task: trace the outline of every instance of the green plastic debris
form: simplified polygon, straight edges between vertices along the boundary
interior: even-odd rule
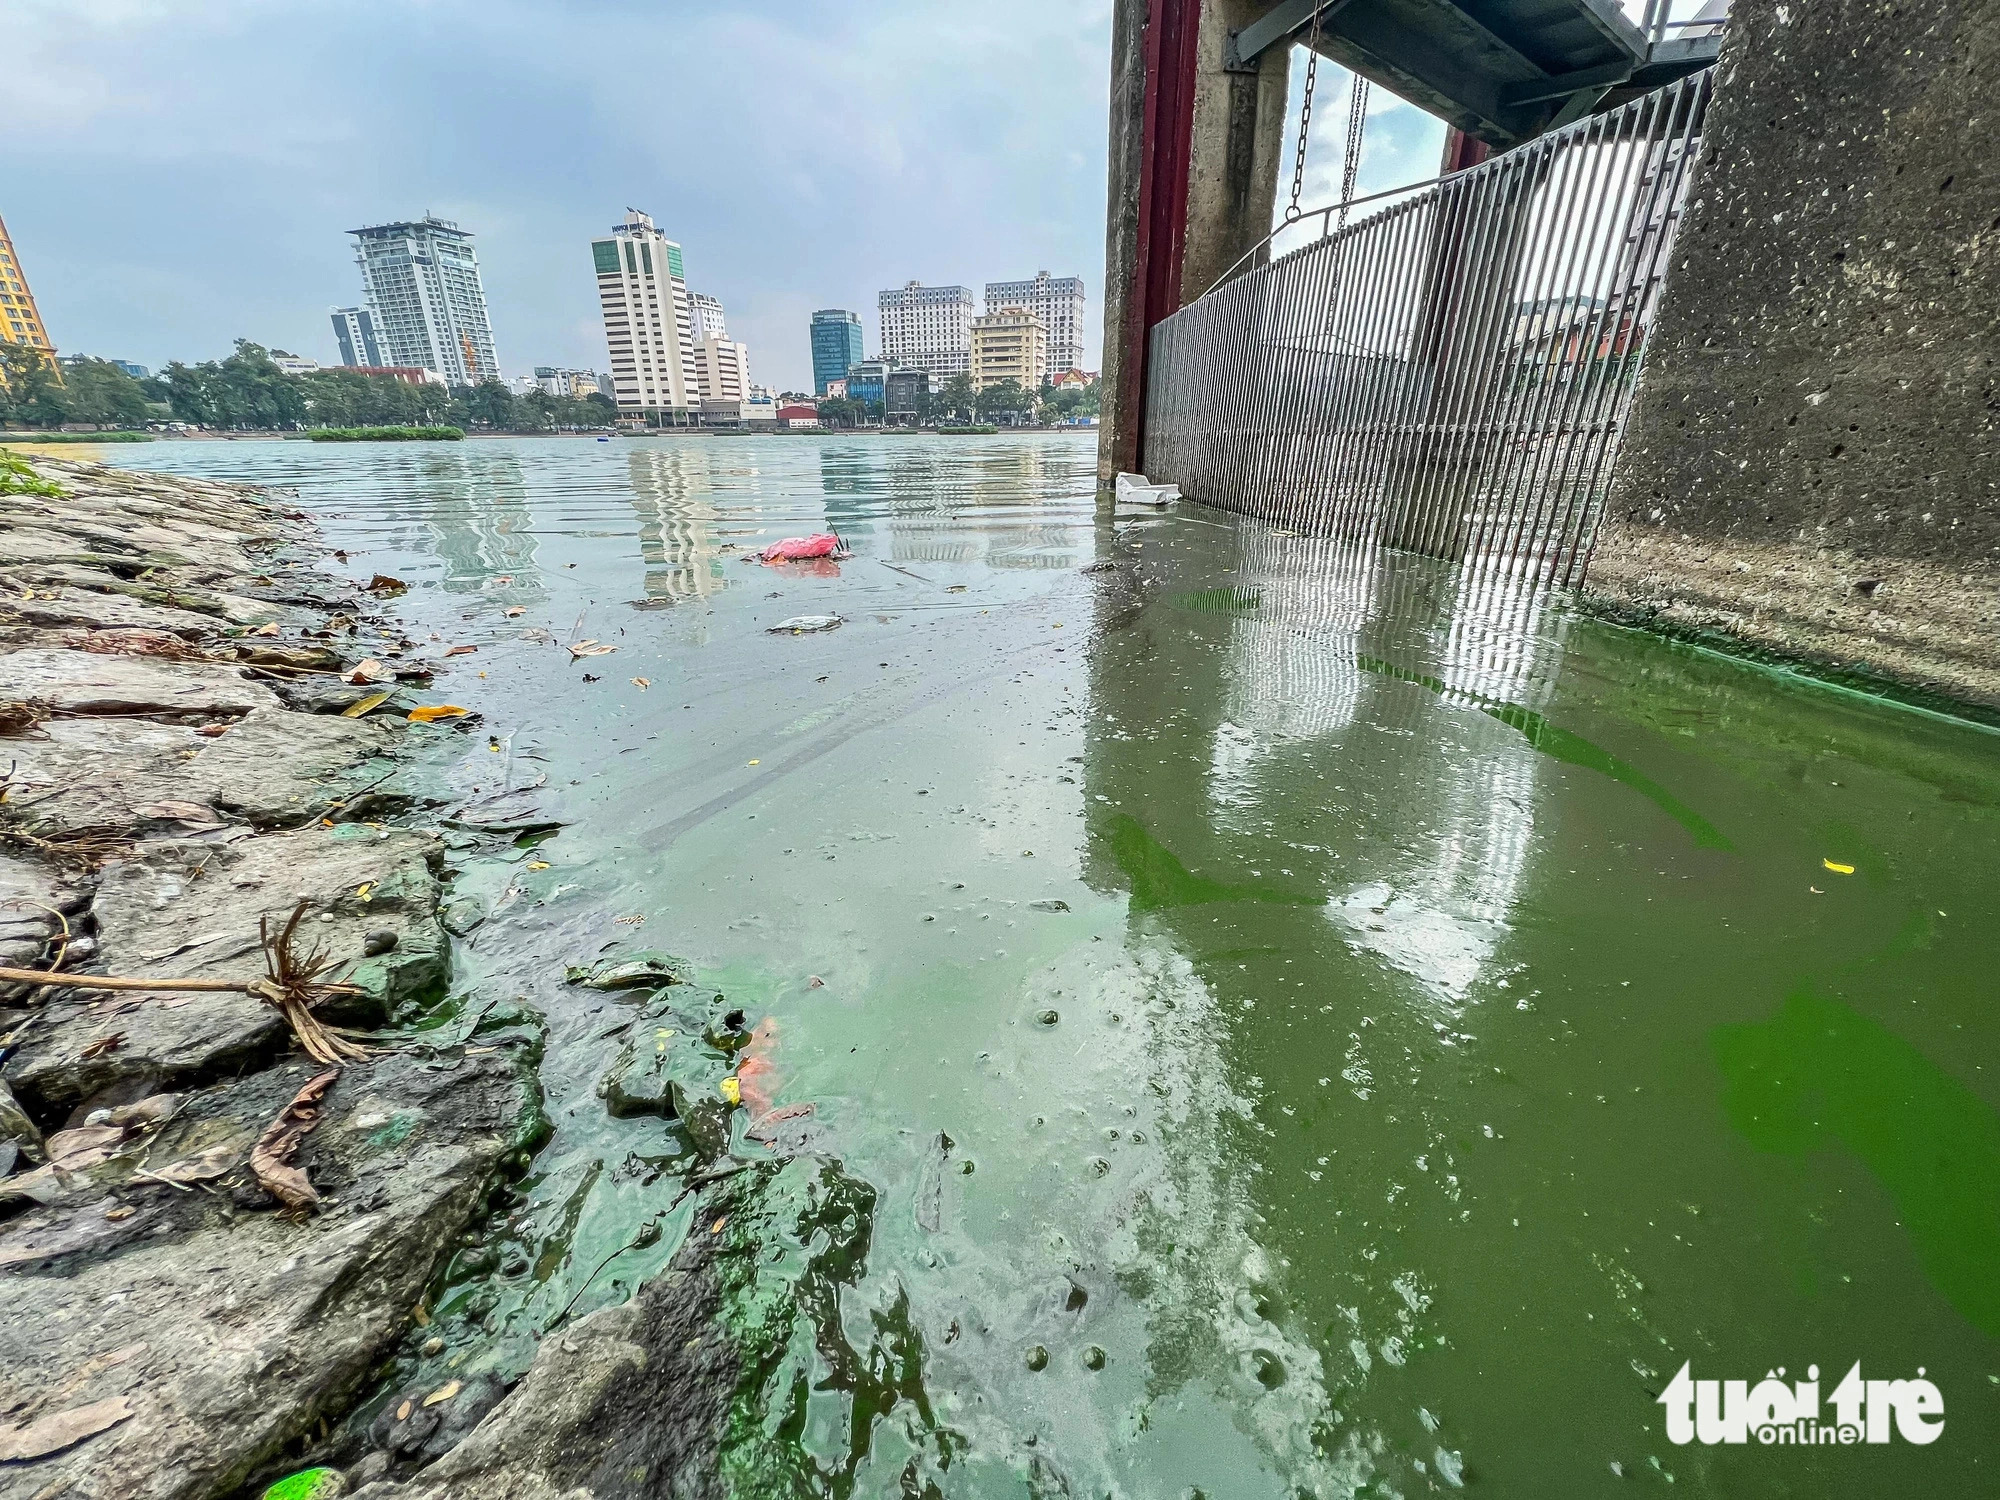
[[[268,1487],[263,1493],[261,1500],[332,1500],[347,1493],[347,1485],[339,1471],[328,1467],[316,1467],[289,1476]]]

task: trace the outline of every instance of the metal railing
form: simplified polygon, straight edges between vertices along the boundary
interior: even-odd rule
[[[1538,585],[1573,586],[1582,573],[1680,216],[1713,79],[1709,70],[1553,133],[1415,193],[1321,238],[1219,286],[1151,332],[1144,431],[1145,471],[1196,500],[1314,532],[1441,555]]]

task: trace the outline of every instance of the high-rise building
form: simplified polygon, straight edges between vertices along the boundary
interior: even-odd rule
[[[109,361],[113,366],[135,379],[143,380],[149,378],[150,374],[148,367],[130,361],[114,359]]]
[[[54,362],[55,348],[47,334],[4,221],[0,219],[0,340],[40,350],[46,361]]]
[[[690,296],[691,321],[694,340],[697,345],[708,336],[727,337],[722,303],[715,297],[707,293],[692,292]]]
[[[881,291],[878,300],[881,334],[880,357],[892,363],[946,376],[969,373],[970,333],[974,304],[970,290],[962,286],[927,287],[912,280],[899,289]]]
[[[452,385],[474,385],[500,376],[472,235],[451,222],[427,214],[425,218],[351,230],[379,346],[389,365],[422,367],[436,372]]]
[[[1011,306],[987,313],[971,322],[971,381],[978,390],[1012,379],[1031,391],[1041,385],[1048,372],[1048,339],[1037,315],[1025,307]]]
[[[831,382],[845,380],[849,370],[864,358],[864,341],[861,320],[855,313],[842,309],[825,309],[814,312],[811,321],[811,350],[816,395],[828,395]]]
[[[695,351],[697,386],[703,401],[738,401],[746,399],[749,388],[747,347],[719,335],[710,335],[696,342]]]
[[[331,318],[342,365],[380,367],[385,363],[376,335],[373,314],[365,307],[333,308]]]
[[[646,213],[631,208],[609,237],[592,241],[592,249],[619,415],[643,418],[657,425],[687,425],[699,408],[699,384],[695,361],[691,306],[680,245],[665,236]]]
[[[989,283],[984,288],[985,307],[988,314],[1010,307],[1023,307],[1035,314],[1043,326],[1048,342],[1047,369],[1050,375],[1082,367],[1085,324],[1085,288],[1081,277],[1053,277],[1046,271],[1039,271],[1032,280]]]

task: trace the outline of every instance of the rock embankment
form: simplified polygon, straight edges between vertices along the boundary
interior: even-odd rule
[[[452,732],[346,713],[380,690],[347,682],[365,599],[313,570],[306,528],[251,489],[57,460],[11,460],[0,479],[0,968],[184,984],[152,991],[0,980],[0,1459],[0,1498],[226,1496],[343,1409],[416,1316],[432,1274],[503,1169],[522,1164],[542,1131],[532,1026],[513,1013],[447,1045],[394,1031],[442,993],[450,962],[439,910],[443,847],[431,833],[378,821],[414,800],[397,784],[406,735]],[[333,1068],[306,1056],[280,994],[311,996],[317,1022],[363,1032],[369,1055]]]

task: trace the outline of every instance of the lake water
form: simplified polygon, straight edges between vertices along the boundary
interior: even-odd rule
[[[546,778],[561,834],[465,872],[459,898],[490,913],[460,946],[461,989],[524,995],[550,1019],[545,1079],[556,1129],[507,1228],[461,1262],[441,1316],[458,1359],[519,1369],[562,1305],[601,1306],[665,1260],[684,1228],[584,1279],[674,1194],[659,1120],[611,1120],[596,1095],[617,1000],[563,986],[560,969],[618,943],[684,953],[770,1037],[769,1103],[813,1103],[817,1144],[877,1190],[867,1263],[839,1293],[840,1335],[875,1376],[867,1391],[808,1353],[799,1444],[829,1495],[1501,1495],[1863,1496],[2000,1492],[2000,737],[1463,585],[1435,562],[1361,554],[1207,511],[1101,515],[1088,436],[679,438],[331,446],[287,442],[163,443],[108,451],[110,462],[295,486],[356,579],[395,574],[412,634],[465,645],[434,693],[483,715],[440,769],[468,797]],[[1838,1381],[1858,1359],[1865,1378],[1934,1380],[1947,1417],[1938,1441],[1849,1447],[1674,1446],[1655,1399],[1686,1360],[1698,1379]],[[853,547],[848,561],[765,568],[745,551],[824,527]],[[769,634],[786,617],[838,613],[826,634]],[[557,643],[586,637],[617,650],[574,662]],[[533,1262],[525,1277],[479,1274],[507,1254]]]

